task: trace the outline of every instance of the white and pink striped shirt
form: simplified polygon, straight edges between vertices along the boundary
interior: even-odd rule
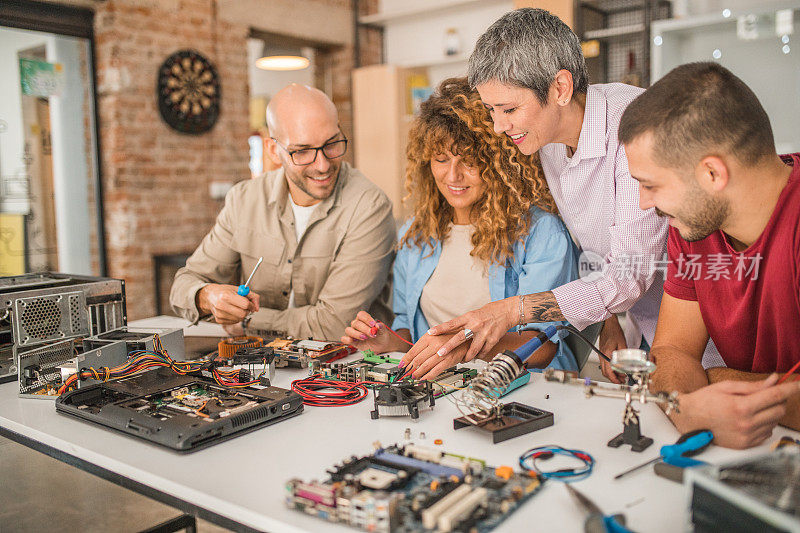
[[[618,275],[620,263],[629,262],[631,257],[641,257],[643,261],[660,260],[666,251],[667,220],[656,215],[653,208],[643,211],[639,207],[638,182],[630,176],[624,148],[619,144],[617,134],[620,119],[626,107],[643,89],[619,83],[590,85],[588,89],[584,118],[576,150],[571,158],[567,156],[566,145],[554,142],[540,148],[541,162],[549,187],[565,223],[582,250],[582,261],[588,253],[604,263],[601,273],[573,281],[552,291],[565,318],[579,329],[608,318],[610,314],[628,311],[647,341],[652,345],[663,289],[663,271],[645,266],[622,276]]]

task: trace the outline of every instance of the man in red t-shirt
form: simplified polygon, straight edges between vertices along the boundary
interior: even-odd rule
[[[711,429],[718,445],[741,448],[757,445],[769,437],[777,423],[800,430],[800,384],[792,378],[780,386],[776,372],[788,372],[800,358],[800,154],[778,157],[769,120],[753,92],[728,70],[715,63],[693,63],[677,67],[631,103],[621,119],[619,137],[626,150],[631,175],[640,182],[640,208],[655,207],[658,214],[669,218],[668,268],[657,328],[651,353],[658,365],[652,381],[654,390],[679,391],[679,411],[670,417],[681,432],[702,428]],[[704,370],[700,360],[709,337],[714,341],[726,366]]]

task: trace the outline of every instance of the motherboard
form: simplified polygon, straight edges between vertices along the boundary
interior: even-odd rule
[[[359,382],[367,382],[392,383],[403,374],[403,370],[397,366],[401,360],[392,358],[386,355],[376,354],[370,350],[364,350],[362,359],[349,362],[334,362],[311,364],[310,373],[318,373],[325,379],[354,383]],[[437,399],[465,387],[479,372],[473,368],[459,368],[453,367],[446,370],[430,381],[433,389],[433,397]]]
[[[327,520],[367,531],[408,533],[413,532],[490,531],[495,528],[541,488],[543,481],[538,476],[516,473],[510,466],[490,467],[482,460],[453,454],[412,444],[379,447],[372,455],[350,458],[328,470],[329,477],[325,482],[290,480],[286,483],[286,503],[290,508]]]
[[[276,338],[269,341],[265,340],[264,346],[274,350],[276,367],[308,368],[312,362],[327,362],[339,359],[356,352],[356,349],[350,346],[334,342],[311,340],[302,340],[287,338]]]

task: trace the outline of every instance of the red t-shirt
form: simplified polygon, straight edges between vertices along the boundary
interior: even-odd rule
[[[743,371],[760,373],[785,372],[800,359],[800,153],[781,157],[793,167],[790,177],[763,232],[751,246],[740,253],[733,250],[722,231],[716,231],[701,241],[686,242],[675,228],[669,227],[667,278],[663,287],[666,293],[678,299],[697,301],[708,331],[728,367]]]

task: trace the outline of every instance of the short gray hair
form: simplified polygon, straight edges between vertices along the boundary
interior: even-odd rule
[[[507,13],[491,25],[479,38],[468,63],[468,81],[473,87],[493,80],[530,89],[535,93],[540,103],[546,104],[549,89],[560,69],[565,69],[572,74],[574,92],[587,93],[588,77],[585,61],[578,37],[563,21],[545,10],[533,8],[522,8]]]

